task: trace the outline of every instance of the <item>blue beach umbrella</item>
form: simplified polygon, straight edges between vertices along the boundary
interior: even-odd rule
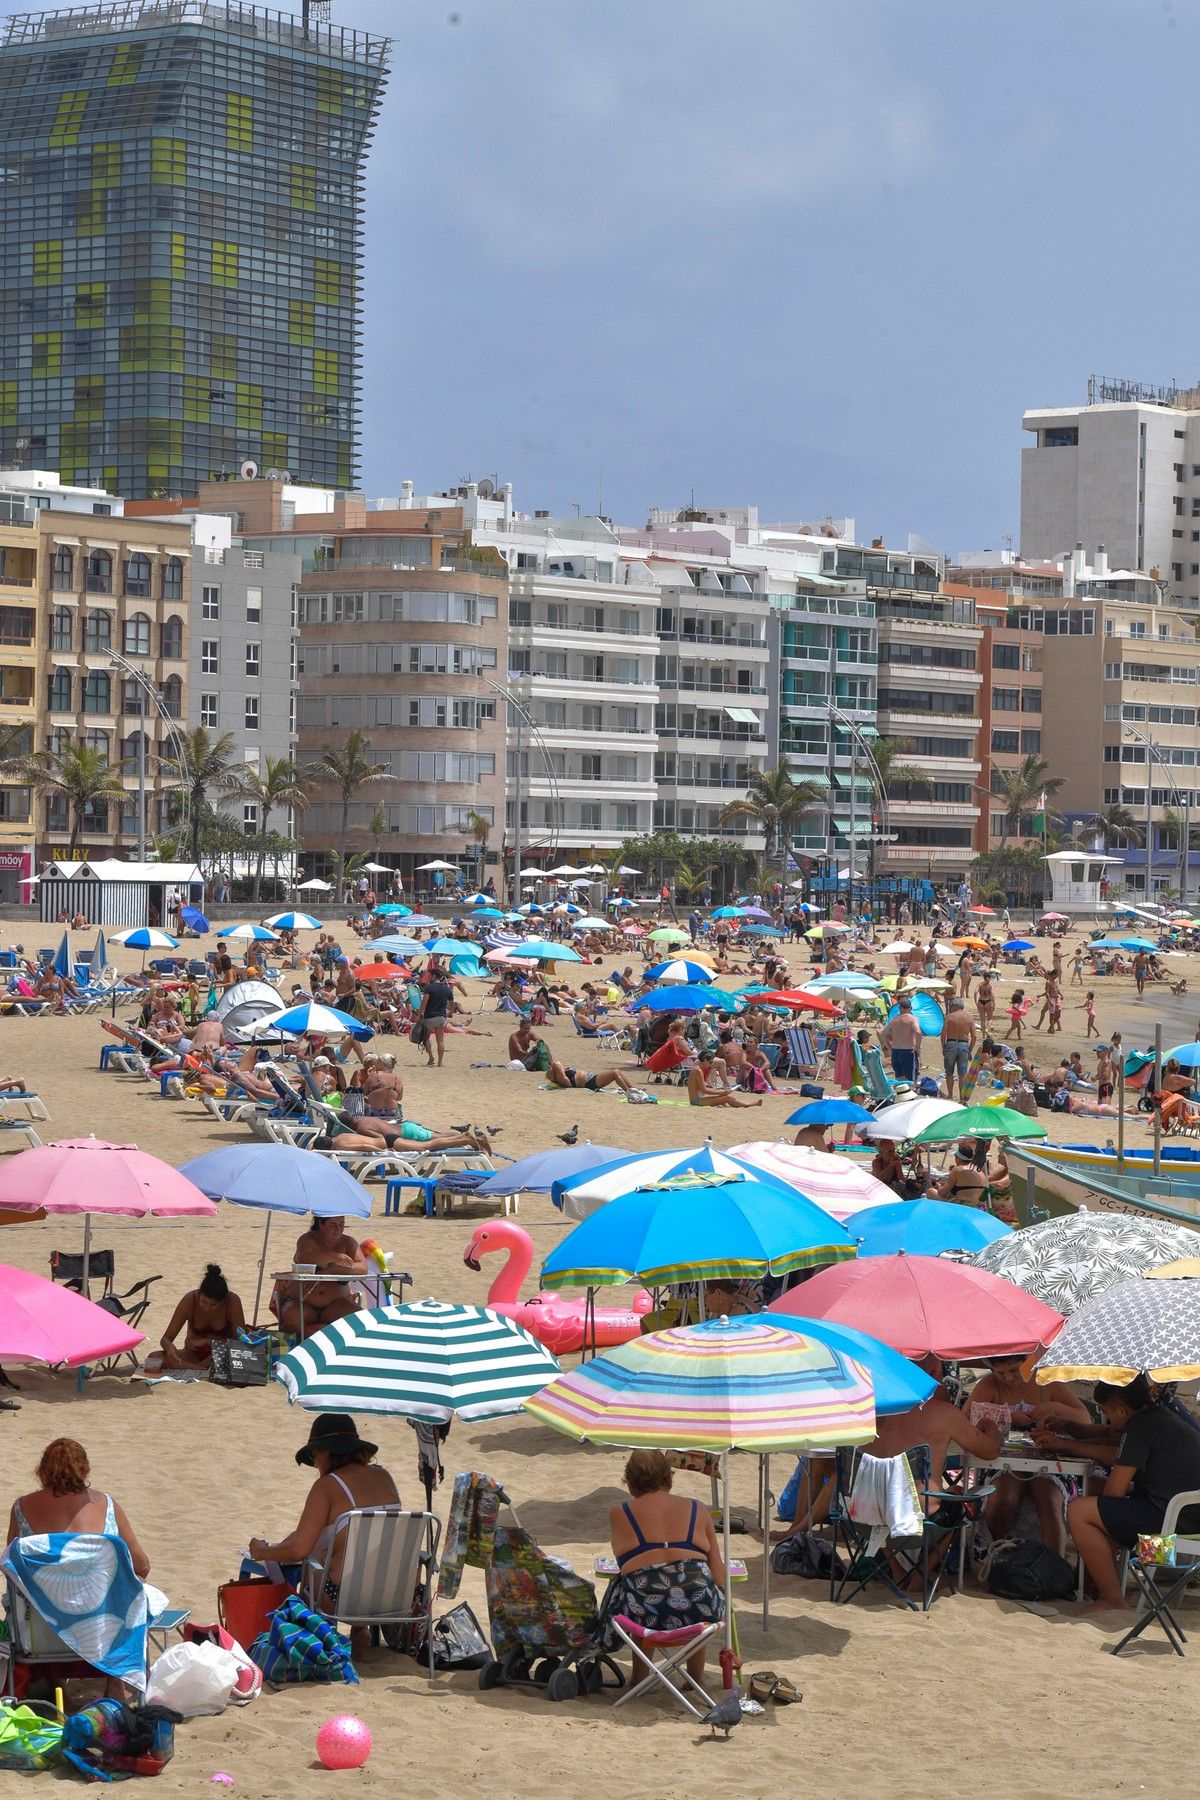
[[[988,1244],[1011,1233],[1011,1227],[978,1208],[926,1199],[867,1207],[853,1215],[846,1228],[858,1244],[860,1257],[906,1254],[938,1256],[948,1252],[973,1253]]]
[[[221,929],[217,934],[221,939],[232,939],[261,942],[277,942],[277,934],[263,925],[247,923],[228,926]]]
[[[389,916],[406,917],[412,914],[412,908],[400,903],[385,903],[374,907],[372,916]]]
[[[858,1362],[871,1377],[874,1386],[876,1414],[882,1416],[910,1411],[925,1402],[937,1390],[937,1382],[915,1363],[879,1340],[854,1328],[820,1319],[803,1318],[769,1309],[763,1316],[780,1327],[796,1329],[803,1336],[823,1343]]]
[[[405,957],[425,954],[425,945],[418,940],[398,935],[389,935],[370,941],[364,948],[372,954],[383,953]]]
[[[484,904],[476,908],[470,916],[474,919],[503,919],[506,915],[498,908],[489,904]]]
[[[249,1033],[256,1039],[278,1035],[297,1036],[311,1035],[324,1036],[350,1036],[364,1041],[375,1035],[370,1027],[339,1009],[314,1001],[306,1001],[280,1013],[268,1015],[257,1021]]]
[[[569,1217],[584,1218],[619,1195],[640,1187],[685,1176],[701,1177],[722,1174],[747,1177],[759,1181],[775,1179],[752,1164],[715,1148],[709,1143],[698,1148],[661,1150],[638,1153],[618,1152],[610,1162],[572,1176],[556,1178],[551,1187],[552,1202]]]
[[[305,912],[290,910],[277,913],[264,920],[263,924],[275,930],[319,930],[323,928],[320,920]]]
[[[1157,945],[1144,938],[1131,936],[1119,940],[1122,948],[1132,952],[1141,952],[1152,953],[1157,949]]]
[[[103,928],[99,928],[98,934],[90,965],[90,971],[93,975],[108,966],[105,940]]]
[[[653,1012],[694,1011],[712,1008],[725,1012],[740,1011],[740,1004],[730,995],[715,987],[703,987],[686,984],[681,986],[664,984],[637,1002],[638,1011],[644,1008]]]
[[[1174,1060],[1180,1068],[1186,1068],[1190,1069],[1200,1067],[1200,1042],[1193,1041],[1182,1044],[1164,1053],[1163,1062]]]
[[[464,904],[476,907],[491,907],[494,903],[493,897],[480,890],[465,897]]]
[[[1001,948],[1005,951],[1022,952],[1031,950],[1036,947],[1032,941],[1017,938],[1013,938],[1004,943]]]
[[[784,931],[772,925],[766,924],[750,924],[742,927],[741,936],[759,936],[777,939],[782,939],[787,935]]]
[[[873,1122],[874,1114],[850,1099],[832,1097],[810,1102],[793,1112],[785,1121],[788,1126],[809,1127],[825,1126],[843,1123],[857,1124]]]
[[[157,948],[174,949],[180,948],[178,940],[169,934],[156,927],[138,927],[114,935],[114,941],[132,949],[140,949],[144,951]]]
[[[570,1147],[551,1149],[522,1158],[490,1176],[475,1189],[476,1194],[489,1197],[529,1192],[550,1193],[554,1182],[566,1180],[587,1170],[619,1161],[624,1154],[620,1149],[600,1144],[582,1143]]]
[[[51,965],[53,972],[57,975],[64,978],[71,978],[73,971],[73,961],[70,949],[68,932],[64,930],[60,944]]]
[[[198,935],[205,935],[210,929],[209,920],[198,908],[186,905],[180,908],[180,921]]]
[[[480,952],[477,946],[466,940],[444,937],[428,940],[424,948],[432,955],[456,957],[466,957],[479,961]]]
[[[667,960],[646,971],[645,981],[681,982],[700,984],[711,983],[714,979],[713,971],[704,965],[693,962],[685,958]]]
[[[855,1253],[846,1230],[801,1194],[757,1175],[690,1173],[621,1194],[582,1221],[547,1255],[541,1271],[545,1288],[594,1287],[640,1279],[658,1285],[698,1279],[744,1279],[785,1273],[849,1259]]]
[[[583,957],[573,947],[540,939],[529,939],[519,944],[513,953],[541,961],[583,962]]]
[[[716,908],[710,916],[714,920],[725,920],[743,917],[747,909],[737,906],[731,906],[727,905]]]

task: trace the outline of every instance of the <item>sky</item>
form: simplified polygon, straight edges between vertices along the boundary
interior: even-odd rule
[[[374,494],[395,493],[406,476],[423,492],[486,475],[513,481],[518,508],[601,510],[625,523],[643,523],[650,506],[758,504],[763,520],[854,516],[859,538],[902,546],[913,531],[951,553],[1000,545],[1019,532],[1020,415],[1029,406],[1083,402],[1089,372],[1188,385],[1200,374],[1193,304],[1198,251],[1187,227],[1188,137],[1200,12],[1178,0],[1011,0],[988,7],[920,0],[403,0],[334,0],[335,21],[394,35],[393,70],[369,164],[366,238],[363,485]]]

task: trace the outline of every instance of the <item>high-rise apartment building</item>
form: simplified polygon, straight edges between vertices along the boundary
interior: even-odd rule
[[[0,27],[0,465],[58,470],[64,481],[106,488],[132,498],[193,492],[197,483],[253,464],[288,471],[297,479],[349,486],[357,462],[363,163],[386,73],[388,40],[295,15],[224,0],[117,0],[9,16]]]
[[[1185,391],[1092,379],[1088,405],[1027,410],[1021,424],[1035,439],[1021,454],[1021,556],[1028,562],[1047,562],[1068,554],[1077,546],[1104,550],[1112,568],[1156,573],[1170,598],[1183,605],[1200,606],[1200,387]]]

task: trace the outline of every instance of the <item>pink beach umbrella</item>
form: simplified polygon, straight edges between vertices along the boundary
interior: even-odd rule
[[[778,1141],[755,1141],[732,1146],[728,1154],[748,1163],[784,1185],[799,1191],[834,1219],[843,1222],[861,1209],[895,1202],[895,1194],[864,1167],[845,1156]]]
[[[26,1271],[0,1264],[0,1365],[29,1364],[76,1367],[101,1359],[131,1351],[145,1339],[103,1308],[63,1286]]]
[[[40,1208],[49,1214],[80,1214],[84,1216],[84,1284],[86,1290],[93,1215],[177,1217],[190,1216],[215,1217],[217,1208],[198,1187],[168,1164],[132,1145],[111,1143],[90,1136],[80,1140],[63,1140],[26,1150],[5,1159],[0,1167],[0,1209],[29,1212]]]

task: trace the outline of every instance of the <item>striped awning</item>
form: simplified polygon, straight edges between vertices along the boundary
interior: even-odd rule
[[[307,1410],[382,1413],[446,1423],[455,1415],[465,1420],[478,1420],[518,1412],[524,1401],[558,1376],[558,1363],[552,1355],[514,1320],[485,1309],[430,1300],[363,1311],[336,1320],[306,1339],[276,1365],[275,1376],[288,1390],[289,1399]]]

